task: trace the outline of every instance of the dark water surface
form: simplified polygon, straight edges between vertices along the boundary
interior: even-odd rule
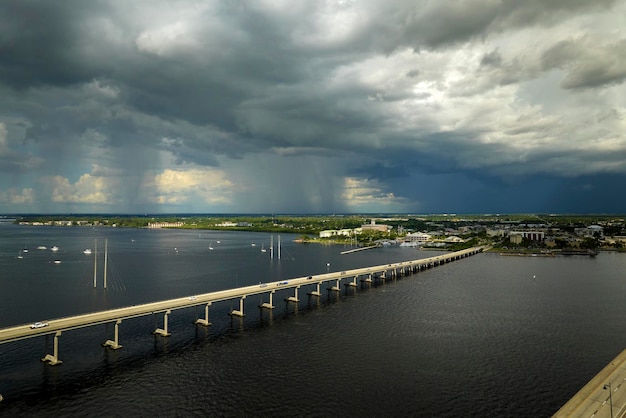
[[[292,416],[549,417],[626,346],[626,255],[605,252],[596,257],[504,257],[493,254],[482,254],[369,288],[344,289],[339,297],[325,292],[319,301],[307,297],[302,287],[298,307],[281,302],[294,291],[276,292],[274,312],[260,312],[261,295],[246,299],[244,319],[230,318],[227,313],[238,306],[237,300],[214,303],[210,311],[211,328],[197,327],[192,322],[203,313],[202,307],[173,311],[169,324],[171,338],[155,337],[151,332],[162,325],[162,314],[126,320],[120,325],[120,350],[110,351],[100,345],[113,336],[113,325],[103,325],[62,333],[59,356],[64,364],[52,367],[38,360],[53,349],[51,336],[0,345],[0,416]],[[35,227],[0,224],[0,327],[282,279],[432,256],[432,252],[393,247],[340,255],[343,247],[295,244],[293,235],[282,235],[282,258],[272,260],[259,249],[269,246],[270,234],[229,232]],[[93,256],[84,255],[81,250],[94,247],[94,238],[98,238],[98,288],[93,288]],[[109,241],[108,290],[102,289],[104,237]]]

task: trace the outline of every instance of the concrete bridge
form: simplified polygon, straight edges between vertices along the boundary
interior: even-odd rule
[[[329,273],[265,283],[162,301],[50,320],[38,328],[28,324],[0,329],[0,344],[51,334],[54,334],[53,353],[45,356],[41,360],[51,365],[57,365],[63,363],[59,358],[59,339],[63,332],[108,323],[115,323],[114,334],[111,340],[104,341],[103,345],[112,349],[118,349],[122,347],[119,342],[119,327],[124,320],[157,313],[163,313],[163,328],[157,328],[152,333],[165,337],[169,336],[168,319],[173,310],[204,305],[204,318],[197,319],[195,323],[202,326],[209,326],[209,307],[215,302],[239,299],[239,309],[230,311],[230,315],[244,317],[244,300],[250,295],[267,294],[269,300],[261,304],[260,308],[273,309],[273,296],[277,290],[292,289],[294,295],[284,299],[289,302],[299,303],[299,290],[305,286],[309,291],[308,295],[319,298],[322,294],[320,287],[325,283],[331,286],[326,289],[331,292],[340,292],[342,284],[356,287],[358,280],[365,282],[388,279],[410,274],[482,252],[486,247],[475,247],[459,251],[422,259]]]

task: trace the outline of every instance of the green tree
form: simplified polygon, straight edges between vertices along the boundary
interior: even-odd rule
[[[599,243],[597,239],[590,237],[585,237],[583,241],[581,243],[580,247],[586,249],[597,249],[599,245]]]

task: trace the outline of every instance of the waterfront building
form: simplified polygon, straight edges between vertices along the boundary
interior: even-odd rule
[[[382,224],[376,224],[376,222],[373,218],[370,223],[371,224],[363,224],[360,228],[364,231],[370,231],[389,232],[392,228],[393,227],[388,225]]]
[[[406,235],[405,238],[405,242],[426,242],[431,241],[432,237],[432,235],[420,232],[415,232],[417,233],[411,233]]]
[[[319,236],[321,238],[330,238],[334,236],[345,236],[349,237],[355,235],[357,235],[361,233],[361,228],[356,228],[354,229],[329,230],[320,231]]]
[[[604,228],[598,225],[589,225],[589,226],[582,228],[575,228],[575,233],[577,236],[588,237],[596,237],[601,238],[605,235],[603,233]]]
[[[516,233],[512,233],[510,234],[509,235],[509,239],[510,243],[518,245],[522,243],[523,237],[521,234]]]
[[[529,230],[516,230],[514,231],[510,231],[509,236],[511,242],[514,242],[512,238],[519,235],[522,239],[526,239],[532,241],[543,241],[545,237],[545,231]],[[521,242],[521,239],[518,241]]]
[[[147,228],[154,229],[164,228],[173,227],[181,227],[183,226],[183,222],[156,222],[152,223],[148,223],[148,224]]]

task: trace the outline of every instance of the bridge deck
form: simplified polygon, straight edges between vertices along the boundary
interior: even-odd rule
[[[626,416],[626,350],[624,350],[582,388],[564,405],[552,416],[555,418],[568,417],[601,418],[620,418]]]
[[[0,344],[52,333],[96,325],[114,321],[201,305],[210,305],[210,303],[239,298],[307,285],[315,285],[330,281],[339,281],[345,278],[353,278],[357,276],[374,274],[433,265],[444,263],[482,251],[484,247],[473,247],[468,249],[428,258],[377,266],[348,270],[261,284],[173,299],[85,314],[51,320],[47,321],[48,325],[42,328],[31,329],[30,324],[21,325],[8,328],[0,329]]]

